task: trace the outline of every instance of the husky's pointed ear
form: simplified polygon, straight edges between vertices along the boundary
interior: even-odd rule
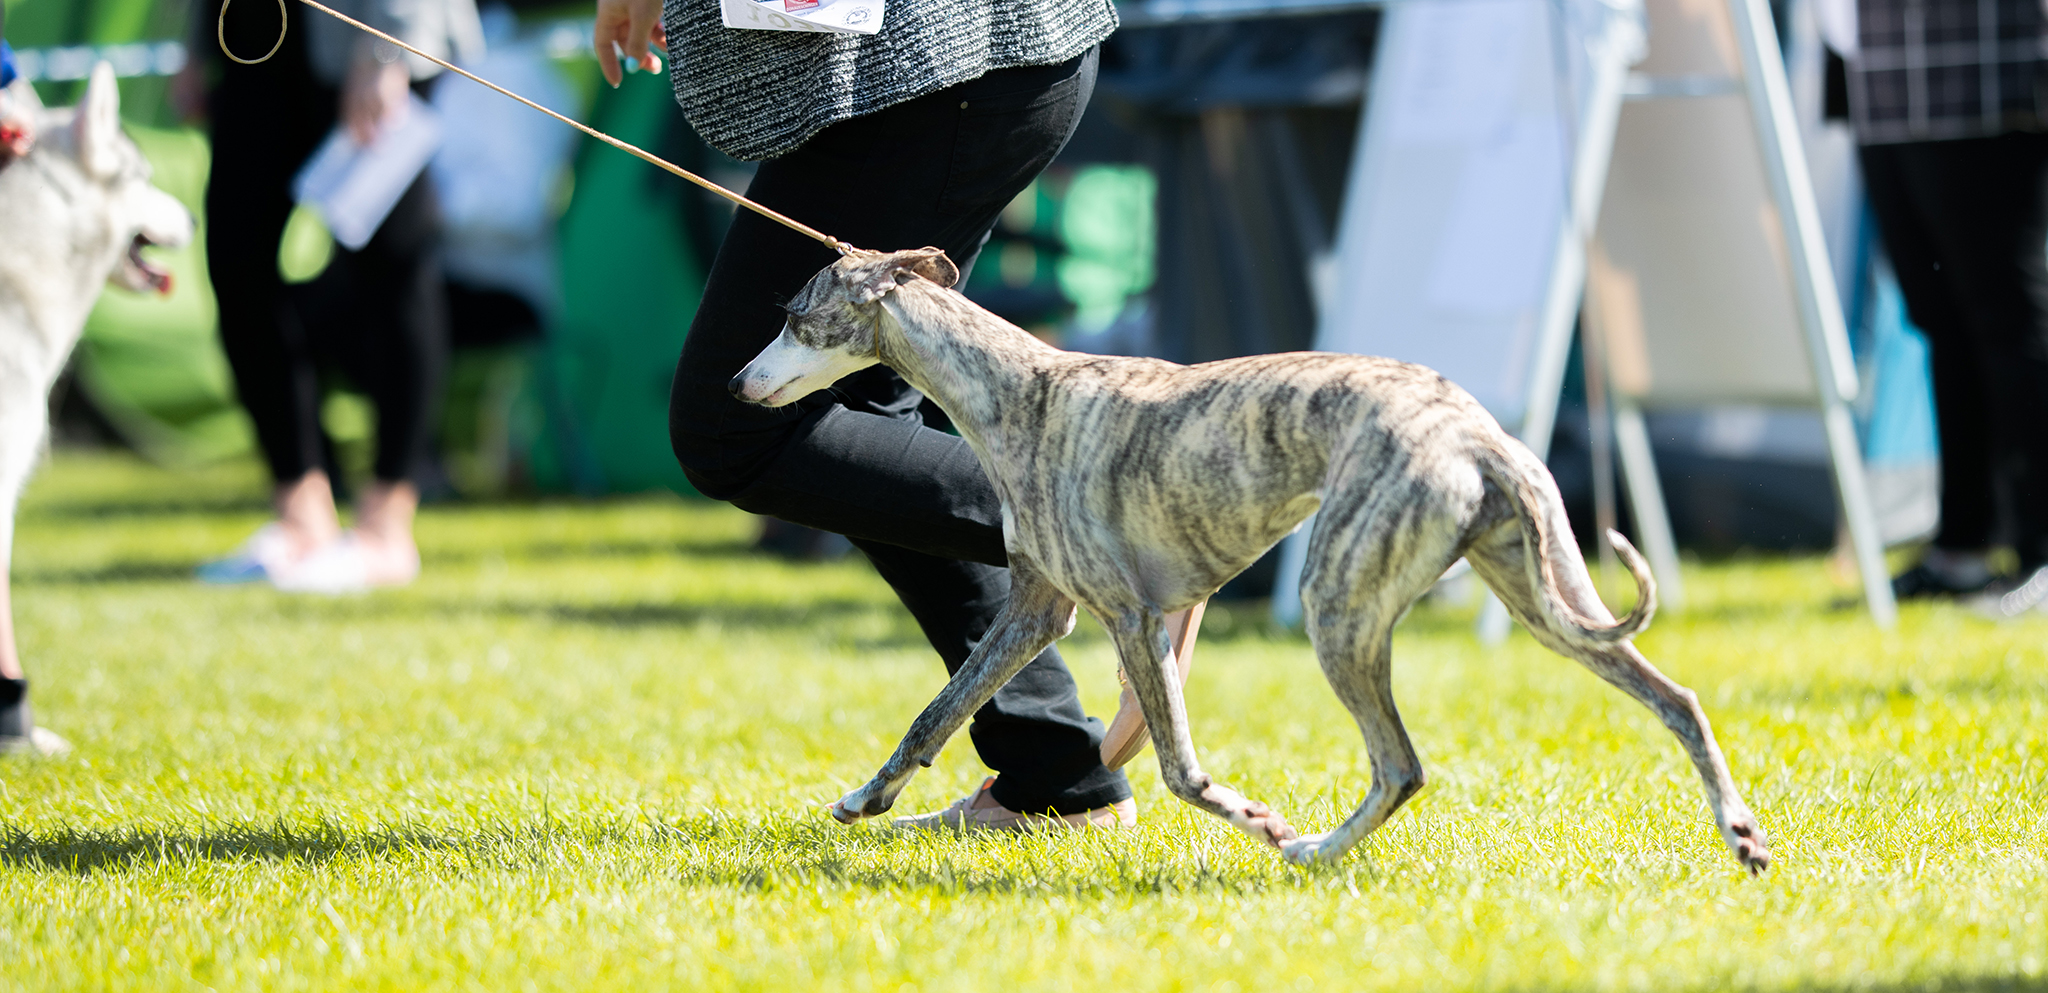
[[[106,179],[119,171],[121,162],[117,148],[122,136],[119,113],[119,96],[116,76],[112,66],[104,60],[94,66],[83,98],[78,106],[72,128],[77,158],[82,168],[90,175]]]

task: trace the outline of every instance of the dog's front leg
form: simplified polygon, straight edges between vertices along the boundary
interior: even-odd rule
[[[931,703],[918,716],[892,756],[871,781],[834,802],[828,810],[835,819],[845,824],[887,812],[917,769],[929,766],[944,745],[968,719],[1020,670],[1049,645],[1072,630],[1075,618],[1075,603],[1027,567],[1013,560],[1011,593],[1004,608],[970,656]]]
[[[1215,781],[1201,769],[1195,753],[1172,648],[1160,612],[1141,609],[1104,619],[1115,642],[1129,685],[1135,693],[1150,728],[1164,783],[1177,797],[1222,818],[1254,838],[1277,847],[1298,835],[1282,816],[1264,804],[1250,799]]]

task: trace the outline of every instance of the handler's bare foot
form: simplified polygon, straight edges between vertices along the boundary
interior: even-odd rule
[[[290,592],[332,594],[358,593],[374,588],[408,584],[416,578],[421,564],[411,531],[418,500],[417,490],[410,483],[378,481],[366,488],[358,500],[357,525],[313,552],[270,571],[269,578],[277,588]]]
[[[1150,742],[1149,729],[1135,695],[1119,670],[1119,678],[1122,688],[1117,712],[1106,729],[1101,749],[1101,762],[1110,769],[1119,769],[1140,754]],[[1186,610],[1167,615],[1164,622],[1171,638],[1180,681],[1185,686],[1190,671],[1194,643],[1206,605],[1206,601]]]
[[[417,488],[412,483],[378,481],[365,489],[358,503],[357,521],[351,535],[363,554],[366,582],[372,586],[404,585],[416,578],[420,567],[419,555],[413,536],[413,525],[419,499]]]
[[[994,831],[1024,832],[1051,829],[1128,828],[1135,826],[1135,802],[1130,799],[1079,813],[1060,815],[1019,813],[1004,807],[989,793],[996,779],[990,777],[975,791],[940,811],[897,818],[892,825],[898,829],[921,830]]]

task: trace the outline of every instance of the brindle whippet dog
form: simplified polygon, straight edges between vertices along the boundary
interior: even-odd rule
[[[782,406],[878,362],[893,368],[945,410],[978,457],[1000,497],[1013,586],[1008,603],[972,656],[921,714],[875,778],[830,806],[843,823],[887,812],[904,786],[991,695],[1048,644],[1072,631],[1078,603],[1107,628],[1149,723],[1167,788],[1300,862],[1338,860],[1422,787],[1425,776],[1397,712],[1390,686],[1390,632],[1404,612],[1461,555],[1542,644],[1581,663],[1655,712],[1678,738],[1701,775],[1712,814],[1735,857],[1753,873],[1769,866],[1767,838],[1739,794],[1694,693],[1661,674],[1630,643],[1654,612],[1654,584],[1642,559],[1618,533],[1607,534],[1637,582],[1637,606],[1618,622],[1597,597],[1548,469],[1464,391],[1428,369],[1383,358],[1320,353],[1262,355],[1196,365],[1061,352],[951,291],[958,271],[939,249],[849,255],[817,274],[790,303],[786,327],[729,385],[741,400]],[[1278,813],[1213,780],[1198,764],[1162,616],[1201,603],[1315,512],[1301,588],[1308,630],[1325,676],[1362,730],[1373,768],[1369,795],[1339,827],[1325,835],[1298,835]]]

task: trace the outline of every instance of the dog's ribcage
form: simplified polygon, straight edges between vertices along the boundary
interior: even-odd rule
[[[1444,499],[1477,501],[1482,485],[1469,459],[1451,466],[1477,442],[1472,426],[1493,424],[1471,396],[1425,368],[1380,358],[1316,353],[1253,356],[1189,367],[1153,360],[1074,355],[1043,370],[1001,406],[992,431],[963,429],[988,465],[1004,500],[1011,554],[1028,559],[1060,587],[1086,601],[1113,591],[1101,589],[1112,577],[1153,605],[1175,610],[1211,594],[1321,507],[1323,530],[1341,530],[1386,513],[1444,509]]]

